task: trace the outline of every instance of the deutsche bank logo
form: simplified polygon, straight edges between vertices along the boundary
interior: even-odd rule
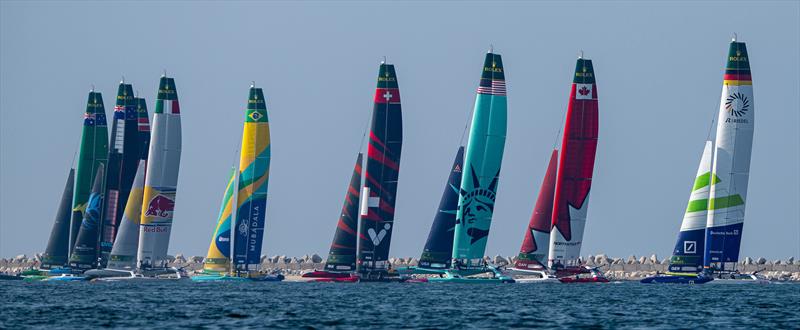
[[[696,253],[696,241],[685,241],[684,244],[684,253],[688,253],[686,254],[692,253],[692,254]]]

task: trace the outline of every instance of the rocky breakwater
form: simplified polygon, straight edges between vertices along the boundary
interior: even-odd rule
[[[654,275],[658,272],[667,272],[669,258],[660,259],[654,254],[648,257],[631,255],[626,258],[612,258],[602,254],[581,257],[581,262],[590,267],[596,267],[612,280],[637,280]],[[764,258],[753,258],[747,257],[738,263],[737,269],[741,272],[746,273],[758,272],[771,280],[792,281],[800,281],[800,260],[792,257],[785,260],[768,260]],[[316,254],[299,257],[291,257],[283,255],[261,256],[261,269],[267,272],[279,272],[286,275],[298,275],[311,270],[319,270],[324,268],[324,259]],[[25,255],[19,255],[10,259],[0,258],[0,273],[15,274],[27,269],[36,268],[40,265],[41,254],[37,254],[30,258]],[[170,266],[182,269],[191,274],[202,270],[204,257],[198,256],[187,257],[182,254],[177,254],[173,257],[169,256]],[[411,257],[401,258],[390,258],[389,262],[396,268],[414,266],[418,265],[418,259]],[[500,266],[512,265],[516,257],[497,256],[491,257],[484,257],[486,262]]]

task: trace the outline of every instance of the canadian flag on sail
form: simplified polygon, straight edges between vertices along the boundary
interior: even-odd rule
[[[593,85],[591,84],[585,84],[577,83],[576,86],[576,98],[577,100],[588,99],[592,99],[593,93]]]

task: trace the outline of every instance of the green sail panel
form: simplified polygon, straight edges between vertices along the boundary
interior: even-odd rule
[[[109,139],[104,104],[101,92],[91,91],[88,96],[86,110],[84,116],[82,133],[76,170],[75,184],[72,205],[72,214],[71,218],[69,247],[71,255],[82,223],[96,173],[99,167],[106,165],[108,154],[108,143]]]
[[[232,215],[234,199],[235,179],[236,169],[232,167],[228,176],[228,180],[221,204],[217,222],[204,263],[203,268],[203,273],[226,273],[230,272],[231,261],[230,257],[231,247],[231,229]]]
[[[454,260],[453,268],[460,269],[484,268],[483,259],[493,214],[505,142],[507,125],[507,106],[506,87],[501,55],[488,52],[485,58],[481,79],[476,98],[468,142],[466,148],[455,229],[452,256]]]

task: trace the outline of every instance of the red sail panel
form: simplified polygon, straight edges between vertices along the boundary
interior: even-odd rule
[[[523,269],[534,268],[542,268],[543,264],[547,259],[548,246],[552,220],[553,200],[556,180],[558,160],[558,149],[553,149],[544,178],[542,182],[532,215],[524,237],[518,258],[515,262],[515,267]]]
[[[554,212],[551,223],[557,232],[551,238],[550,259],[563,259],[562,262],[577,258],[580,251],[587,208],[588,197],[591,186],[598,134],[598,93],[591,60],[578,58],[575,75],[571,88],[557,175],[554,199]]]

